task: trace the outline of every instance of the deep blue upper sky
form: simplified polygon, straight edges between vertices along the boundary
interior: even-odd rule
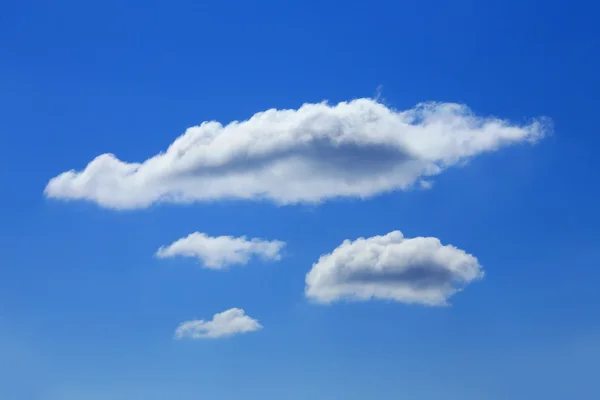
[[[122,399],[396,399],[439,400],[600,398],[595,371],[600,354],[599,223],[597,94],[600,90],[600,6],[591,1],[377,1],[214,1],[108,1],[97,2],[63,1],[3,2],[0,14],[0,278],[0,398],[13,399],[71,400]],[[494,115],[520,123],[544,115],[553,120],[555,133],[534,146],[520,145],[482,156],[438,176],[431,190],[386,194],[369,200],[333,201],[317,207],[278,207],[268,203],[240,202],[158,206],[136,211],[116,211],[81,202],[47,200],[42,192],[49,179],[72,168],[81,169],[97,155],[109,152],[126,161],[141,161],[165,149],[185,129],[206,120],[240,121],[269,108],[297,108],[304,102],[339,101],[375,95],[380,84],[385,102],[401,110],[429,100],[465,103],[481,115]],[[478,256],[487,275],[452,298],[452,308],[434,308],[379,301],[314,306],[304,299],[304,278],[312,263],[346,239],[384,234],[398,228],[408,236],[435,236]],[[287,258],[276,264],[253,264],[225,272],[202,269],[193,261],[166,263],[152,256],[158,247],[196,230],[221,235],[277,238],[289,243]],[[264,325],[263,331],[221,340],[173,341],[173,330],[184,320],[209,317],[230,307],[242,307]]]

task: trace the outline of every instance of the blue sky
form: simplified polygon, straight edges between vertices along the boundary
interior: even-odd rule
[[[600,8],[591,1],[507,1],[490,4],[475,1],[355,2],[232,2],[66,2],[3,3],[0,24],[0,149],[0,185],[0,397],[10,399],[70,400],[75,399],[375,399],[597,399],[600,395],[594,373],[600,353],[598,211],[598,169],[593,150],[600,147],[596,123],[600,34],[597,24]],[[268,199],[216,199],[182,204],[174,200],[121,209],[75,198],[51,198],[43,193],[52,178],[72,169],[80,171],[99,154],[112,153],[125,162],[141,162],[163,151],[188,128],[209,121],[242,121],[271,108],[297,110],[303,103],[340,102],[376,96],[380,86],[384,110],[407,110],[424,101],[466,104],[476,116],[503,118],[519,128],[544,115],[551,119],[554,130],[533,145],[520,142],[482,153],[433,177],[431,189],[396,190],[361,199],[355,197],[331,198],[317,204],[296,203],[283,205]],[[320,305],[305,296],[305,277],[322,254],[332,253],[343,241],[385,235],[398,229],[408,238],[431,237],[476,256],[486,274],[450,298],[451,307],[434,307],[388,299],[340,301]],[[247,264],[216,271],[189,257],[157,258],[157,249],[197,231],[215,235],[285,241],[281,261],[251,258]],[[214,314],[237,307],[260,322],[262,330],[205,340],[175,340],[174,331],[183,321],[211,319]],[[143,193],[126,186],[114,194],[132,200]]]

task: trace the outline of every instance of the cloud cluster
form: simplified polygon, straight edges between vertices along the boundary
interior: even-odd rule
[[[300,109],[282,110],[272,109],[257,113],[245,121],[235,121],[225,125],[212,121],[190,128],[173,142],[166,150],[142,162],[125,162],[110,154],[103,154],[93,160],[81,171],[70,170],[50,179],[44,191],[49,198],[89,200],[107,208],[122,209],[144,208],[160,202],[183,203],[224,199],[266,199],[278,204],[315,203],[339,197],[367,198],[384,192],[409,189],[417,183],[424,187],[431,186],[425,179],[474,156],[520,142],[534,142],[545,134],[546,125],[543,119],[524,125],[516,125],[500,119],[474,115],[466,106],[452,103],[425,103],[404,111],[396,111],[373,99],[363,98],[334,105],[323,103],[301,105]]]
[[[286,243],[278,240],[268,241],[256,238],[248,239],[244,236],[240,237],[225,236],[211,237],[204,233],[194,232],[185,237],[178,240],[167,246],[160,247],[155,255],[159,258],[166,258],[178,256],[193,257],[201,261],[206,268],[215,269],[223,269],[233,265],[243,265],[248,263],[252,257],[257,257],[264,260],[281,260],[281,251]]]
[[[366,198],[390,191],[432,188],[432,178],[447,169],[481,154],[522,142],[534,143],[549,131],[549,121],[543,118],[521,125],[496,118],[475,115],[467,106],[453,103],[424,103],[403,111],[393,110],[375,99],[364,98],[332,105],[326,103],[306,104],[297,109],[278,110],[272,109],[257,113],[247,120],[224,124],[210,120],[188,129],[164,151],[140,162],[125,162],[110,154],[102,154],[91,161],[83,170],[63,172],[46,183],[45,195],[50,198],[84,200],[112,209],[133,209],[149,207],[157,203],[187,203],[228,199],[265,200],[281,205],[304,203],[318,203],[341,197]],[[344,300],[363,301],[375,299],[434,306],[447,305],[451,297],[467,285],[484,277],[484,271],[477,258],[451,245],[444,245],[435,237],[406,238],[399,230],[384,235],[345,241],[331,252],[320,257],[306,276],[305,296],[319,304]],[[225,269],[234,265],[246,265],[253,257],[266,261],[280,260],[286,243],[281,241],[229,236],[212,237],[204,233],[195,232],[158,249],[155,256],[161,258],[181,256],[196,258],[208,269]],[[238,307],[213,315],[212,320],[193,320],[182,323],[175,332],[175,338],[207,339],[223,337],[260,330],[262,325]]]
[[[183,323],[176,329],[175,338],[180,339],[186,338],[193,339],[212,339],[230,336],[237,334],[247,333],[260,330],[262,326],[257,320],[246,315],[244,310],[239,308],[232,308],[220,313],[214,314],[211,321],[199,320],[187,321]]]
[[[330,253],[322,256],[306,276],[305,295],[318,302],[327,303],[342,299],[355,300],[384,299],[411,304],[415,303],[435,306],[446,305],[449,298],[468,283],[485,276],[477,258],[451,245],[442,245],[439,239],[432,237],[405,238],[400,231],[393,231],[386,235],[367,238],[360,238],[354,241],[346,240]]]

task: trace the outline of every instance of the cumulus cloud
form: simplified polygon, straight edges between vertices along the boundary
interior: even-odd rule
[[[404,111],[396,111],[373,99],[364,98],[333,105],[325,103],[305,104],[298,109],[279,110],[273,109],[257,113],[248,120],[223,125],[212,120],[190,128],[173,142],[166,150],[142,162],[124,162],[111,153],[95,157],[82,171],[70,170],[51,179],[44,190],[49,198],[89,200],[107,208],[124,209],[144,208],[159,202],[184,203],[225,199],[264,199],[280,204],[315,203],[338,197],[366,198],[385,192],[409,189],[424,178],[436,175],[451,166],[477,155],[520,142],[534,142],[543,136],[548,125],[544,118],[525,125],[516,125],[500,119],[475,115],[464,105],[449,103],[425,103]],[[423,187],[431,187],[431,182],[425,179]]]
[[[175,338],[180,339],[184,338],[197,339],[211,339],[218,338],[256,331],[262,329],[262,325],[256,320],[246,315],[244,309],[232,308],[220,313],[214,314],[212,320],[208,321],[202,320],[197,320],[187,321],[183,323],[176,329]]]
[[[194,232],[185,237],[178,240],[167,246],[163,246],[159,248],[155,255],[159,258],[166,258],[178,256],[193,257],[201,261],[206,268],[217,269],[223,269],[233,265],[243,265],[248,263],[252,257],[256,257],[266,260],[280,260],[282,250],[287,243],[277,240],[268,241],[256,238],[248,239],[244,236],[239,237],[225,236],[211,237],[204,233]]]
[[[307,275],[305,292],[306,296],[318,302],[327,303],[343,299],[352,300],[368,300],[374,298],[390,300],[406,303],[417,303],[434,306],[447,305],[450,297],[469,283],[484,276],[483,269],[476,258],[462,250],[450,245],[444,245],[435,237],[405,238],[400,231],[394,231],[385,235],[358,239],[354,241],[346,240],[332,252],[321,256]]]

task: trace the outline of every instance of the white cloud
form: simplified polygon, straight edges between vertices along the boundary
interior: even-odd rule
[[[185,237],[178,240],[167,246],[163,246],[159,248],[155,255],[160,258],[166,258],[178,256],[193,257],[201,261],[206,268],[217,269],[223,269],[235,264],[242,265],[247,264],[253,256],[261,258],[265,260],[281,260],[281,251],[287,243],[278,240],[268,241],[255,238],[248,240],[245,236],[239,237],[225,236],[211,237],[204,233],[194,232]]]
[[[244,309],[232,308],[220,313],[214,314],[212,320],[208,321],[200,320],[187,321],[183,323],[176,329],[175,338],[180,339],[184,338],[197,339],[211,339],[229,336],[261,330],[263,326],[256,320],[246,315]]]
[[[321,303],[329,303],[340,299],[355,300],[384,299],[407,303],[417,303],[434,306],[446,305],[449,298],[469,283],[485,276],[477,258],[451,245],[442,245],[439,239],[432,237],[405,238],[400,231],[393,231],[386,235],[367,238],[360,238],[354,241],[346,240],[332,252],[320,257],[306,277],[306,296]]]
[[[503,120],[476,116],[466,106],[452,103],[426,103],[405,111],[396,111],[372,99],[365,98],[333,105],[324,103],[306,104],[296,110],[269,110],[257,113],[248,120],[232,122],[224,126],[214,121],[190,128],[172,143],[167,150],[142,162],[123,162],[111,154],[103,154],[92,160],[83,171],[67,171],[51,179],[44,190],[50,198],[90,200],[108,208],[124,209],[143,208],[159,202],[182,203],[223,199],[267,199],[278,204],[315,203],[338,197],[367,197],[390,191],[409,189],[421,179],[438,174],[448,167],[482,153],[520,142],[533,142],[543,136],[548,126],[544,118],[527,125],[515,125]]]

